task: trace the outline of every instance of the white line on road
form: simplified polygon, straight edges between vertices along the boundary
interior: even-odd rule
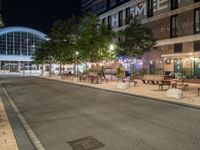
[[[18,117],[23,126],[26,131],[26,132],[33,144],[36,149],[37,150],[45,150],[44,146],[42,144],[37,137],[31,128],[28,124],[24,117],[22,115],[12,99],[8,94],[4,87],[2,87],[2,88],[8,99],[10,103]]]

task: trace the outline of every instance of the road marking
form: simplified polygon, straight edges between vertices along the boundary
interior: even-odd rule
[[[37,150],[45,150],[44,146],[42,144],[37,137],[31,128],[28,124],[24,117],[22,115],[12,99],[8,94],[4,87],[2,87],[3,90],[9,101],[11,105],[18,117],[24,128],[32,143],[36,149]]]

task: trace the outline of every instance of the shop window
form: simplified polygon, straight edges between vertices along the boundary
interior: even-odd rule
[[[178,44],[174,44],[174,53],[178,53],[182,52],[182,47],[183,47],[182,43],[176,43]]]
[[[194,44],[194,51],[200,51],[200,41],[195,41]]]

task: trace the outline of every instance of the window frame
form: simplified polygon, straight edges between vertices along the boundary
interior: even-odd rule
[[[177,19],[179,19],[177,14],[170,17],[170,36],[171,38],[178,37],[178,32],[179,20]],[[175,29],[173,26],[173,18],[175,18]],[[174,32],[175,30],[175,34]]]
[[[171,0],[171,11],[172,10],[177,9],[179,7],[179,3],[178,0]],[[172,5],[172,4],[176,4],[174,5]],[[173,3],[173,2],[174,2],[175,3]]]
[[[120,12],[119,10],[118,17],[118,27],[122,27],[123,25],[123,10],[121,10]]]
[[[194,30],[194,34],[196,34],[200,33],[200,8],[196,8],[198,9],[194,9],[194,24],[193,22],[194,26],[194,28],[193,26]],[[197,29],[196,16],[196,12],[199,11],[199,21],[198,25],[199,27],[199,31],[195,30]]]
[[[152,0],[147,0],[147,18],[149,18],[153,16],[154,14],[153,9],[153,5],[154,1]]]

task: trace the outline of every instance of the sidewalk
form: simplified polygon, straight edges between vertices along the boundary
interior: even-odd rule
[[[13,133],[11,126],[6,113],[1,97],[0,98],[0,150],[19,150]]]
[[[159,91],[159,89],[158,85],[147,84],[143,84],[139,79],[138,82],[138,86],[134,87],[134,86],[129,87],[129,88],[124,90],[118,89],[116,88],[117,82],[115,81],[108,81],[108,83],[98,84],[94,84],[86,82],[72,81],[73,80],[68,78],[62,79],[57,76],[54,77],[40,76],[39,77],[48,79],[61,81],[74,84],[96,88],[100,89],[105,90],[127,94],[133,95],[141,97],[145,97],[161,101],[169,102],[178,104],[183,105],[195,107],[200,108],[200,98],[198,95],[197,91],[197,87],[200,87],[200,85],[196,84],[189,84],[189,90],[183,92],[183,97],[182,99],[178,99],[170,98],[166,97],[166,90],[162,91]]]

